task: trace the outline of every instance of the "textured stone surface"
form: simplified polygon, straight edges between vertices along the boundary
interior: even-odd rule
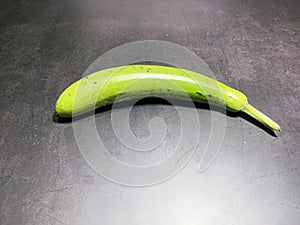
[[[0,116],[1,131],[0,144],[0,224],[7,225],[56,224],[88,225],[101,224],[233,224],[281,224],[298,225],[300,220],[300,172],[300,156],[299,152],[300,140],[300,54],[300,1],[237,1],[233,0],[141,1],[98,1],[94,0],[14,1],[3,0],[0,4],[0,96],[1,101]],[[244,92],[249,98],[252,104],[266,113],[281,125],[282,129],[276,138],[243,118],[227,116],[227,127],[220,153],[209,169],[200,174],[196,169],[200,159],[195,155],[188,166],[169,181],[145,188],[131,188],[112,183],[97,175],[87,164],[76,147],[70,123],[62,124],[53,122],[52,117],[55,101],[63,89],[81,76],[89,65],[100,55],[124,43],[145,39],[155,39],[169,41],[188,48],[204,59],[219,80]],[[150,118],[159,115],[174,132],[168,133],[164,155],[168,154],[176,137],[178,118],[170,105],[137,105],[132,112],[132,129],[137,135],[143,137],[148,135],[147,124]],[[106,144],[110,145],[119,159],[124,159],[123,147],[116,143],[109,126],[110,110],[97,114],[102,126],[99,133],[103,135]],[[210,117],[209,110],[197,109],[205,131],[209,132],[207,121]],[[159,154],[154,154],[151,160],[159,158]]]

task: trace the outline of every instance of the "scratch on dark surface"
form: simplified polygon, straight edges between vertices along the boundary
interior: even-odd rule
[[[299,206],[295,206],[283,203],[280,203],[280,206],[294,209],[299,210]]]
[[[180,162],[182,160],[186,157],[186,155],[193,151],[194,152],[195,152],[195,148],[193,146],[192,148],[188,150],[179,157],[175,163],[174,167],[174,171],[177,167],[177,166]],[[193,154],[192,152],[191,154]]]
[[[57,168],[54,180],[53,185],[54,186],[55,185],[59,174],[60,168],[60,159],[58,156],[57,161]]]
[[[195,150],[195,154],[198,160],[199,160],[200,162],[201,158],[197,150]]]
[[[15,176],[17,174],[13,174],[15,175],[12,175],[9,179],[3,186],[0,190],[0,194],[4,189],[11,181]]]
[[[34,132],[33,123],[34,119],[33,110],[33,106],[31,109],[31,143],[33,146],[34,142]]]
[[[61,223],[62,224],[67,224],[65,223],[59,219],[49,214],[47,214],[45,215],[52,219],[56,221],[57,222]]]
[[[58,189],[54,189],[47,191],[47,193],[56,192],[60,192],[64,191],[68,189],[68,187],[63,187],[65,188]]]
[[[4,189],[13,179],[14,178],[16,177],[17,173],[15,172],[9,179],[2,187],[0,190],[0,194]],[[22,163],[22,161],[21,161],[15,165],[16,170],[18,168],[19,168]]]
[[[241,158],[242,167],[243,175],[244,179],[248,189],[249,189],[249,185],[248,180],[246,174],[245,163],[246,165],[245,160],[245,150],[244,143],[242,145],[241,153],[242,151]],[[242,141],[244,142],[244,133],[243,129],[244,129],[243,127],[242,120],[240,117],[239,122],[240,120],[241,133]]]
[[[43,164],[45,164],[46,160],[46,149],[43,149]]]

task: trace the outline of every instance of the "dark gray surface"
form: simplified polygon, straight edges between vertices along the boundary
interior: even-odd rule
[[[1,95],[0,182],[0,225],[33,224],[218,224],[300,224],[300,175],[299,171],[300,161],[299,147],[300,143],[299,97],[300,91],[300,56],[299,1],[191,1],[110,1],[105,3],[97,1],[0,1],[0,40],[1,46],[0,63]],[[88,66],[100,55],[121,44],[142,39],[156,39],[169,41],[183,46],[193,51],[205,60],[219,80],[244,92],[252,104],[266,113],[281,125],[282,129],[277,138],[251,123],[238,117],[227,117],[227,127],[220,153],[215,162],[205,171],[199,174],[197,167],[199,159],[195,156],[184,170],[167,182],[145,188],[131,188],[112,183],[97,175],[84,161],[73,140],[70,124],[60,124],[52,122],[52,117],[55,101],[63,89],[82,75]],[[167,114],[165,123],[176,130],[176,116],[169,105],[146,105],[134,107],[132,129],[137,135],[148,136],[146,125],[153,116]],[[102,129],[109,127],[110,110],[97,115],[103,124]],[[209,110],[199,109],[200,120],[205,126],[210,116]],[[122,157],[122,149],[116,145],[112,148]],[[171,147],[174,131],[167,140]],[[107,134],[106,141],[112,141]]]

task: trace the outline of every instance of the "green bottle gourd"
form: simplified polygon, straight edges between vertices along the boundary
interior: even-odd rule
[[[226,105],[227,110],[235,112],[242,111],[254,118],[272,130],[280,130],[280,126],[267,116],[249,104],[246,96],[241,92],[213,79],[198,73],[179,68],[151,65],[129,65],[102,70],[89,75],[77,81],[64,90],[56,102],[56,115],[63,117],[68,117],[77,116],[99,107],[108,105],[117,102],[132,100],[155,95],[164,96],[168,98],[181,99],[186,99],[187,94],[194,102],[206,103],[220,105]],[[133,85],[136,81],[138,85]],[[131,86],[130,89],[125,87]]]

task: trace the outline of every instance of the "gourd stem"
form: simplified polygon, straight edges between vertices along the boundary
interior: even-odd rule
[[[270,118],[264,114],[248,103],[247,103],[242,107],[241,111],[247,114],[253,118],[257,120],[269,128],[273,130],[279,130],[281,129],[279,125]]]

